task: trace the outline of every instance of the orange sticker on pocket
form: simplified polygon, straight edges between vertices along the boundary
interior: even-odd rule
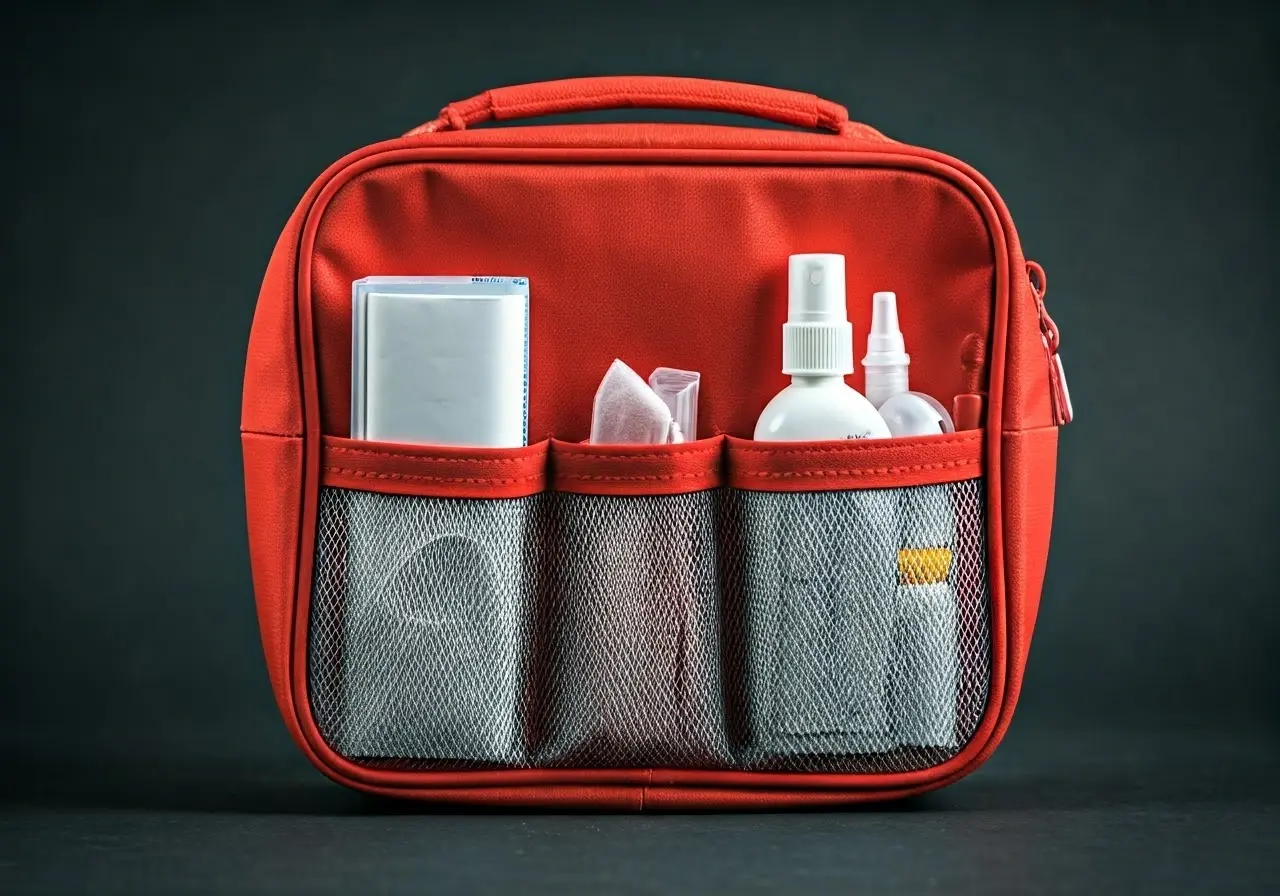
[[[912,585],[932,584],[946,581],[952,562],[952,549],[942,547],[934,548],[901,548],[898,553],[898,569],[901,584]]]

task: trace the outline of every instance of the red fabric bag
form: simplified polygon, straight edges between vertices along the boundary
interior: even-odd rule
[[[888,799],[941,787],[975,770],[996,748],[1016,705],[1041,591],[1049,543],[1058,428],[1070,415],[1040,268],[1026,261],[1005,205],[984,177],[955,158],[890,140],[827,100],[773,88],[681,78],[609,77],[504,87],[446,107],[435,121],[342,158],[319,177],[293,213],[268,264],[249,340],[242,420],[249,536],[258,614],[273,690],[290,733],[315,765],[340,783],[385,795],[477,803],[638,808],[772,807]],[[394,274],[512,274],[530,278],[529,447],[511,450],[414,447],[349,439],[352,280]],[[825,443],[749,442],[758,413],[787,382],[780,365],[789,253],[844,253],[856,358],[863,357],[873,290],[898,292],[914,387],[961,409],[961,432],[933,437]],[[701,371],[700,440],[671,446],[586,445],[593,390],[615,356],[645,375],[659,364]],[[623,123],[475,128],[479,123],[618,107],[732,112],[810,130]]]

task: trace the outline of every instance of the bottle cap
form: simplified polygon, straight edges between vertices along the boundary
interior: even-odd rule
[[[873,293],[872,323],[868,336],[868,350],[863,360],[866,397],[878,408],[891,397],[909,390],[909,356],[905,351],[904,339],[899,327],[896,298],[895,292],[886,292]]]
[[[797,254],[789,257],[788,321],[783,326],[783,373],[788,375],[829,376],[843,376],[853,372],[852,328],[847,318],[845,291],[845,258],[838,254]]]
[[[894,292],[882,291],[873,294],[873,307],[871,327],[868,336],[868,357],[876,355],[875,362],[881,365],[909,363],[909,357],[905,353],[904,339],[899,327],[896,297]]]

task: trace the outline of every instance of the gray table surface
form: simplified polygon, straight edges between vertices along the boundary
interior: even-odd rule
[[[404,805],[363,797],[332,785],[299,760],[117,761],[95,765],[11,760],[0,817],[0,890],[6,893],[289,892],[665,892],[1232,893],[1274,892],[1280,881],[1280,777],[1277,772],[1280,743],[1273,734],[1168,730],[1125,734],[1112,731],[1062,733],[1016,727],[988,767],[945,791],[886,806],[838,812],[652,815],[460,811]]]

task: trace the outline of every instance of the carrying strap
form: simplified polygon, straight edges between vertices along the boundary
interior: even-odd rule
[[[850,121],[845,107],[811,94],[750,84],[691,78],[643,76],[610,76],[559,80],[498,88],[446,106],[437,118],[408,131],[405,136],[451,130],[459,131],[487,121],[502,121],[565,113],[630,108],[696,110],[739,114],[788,125],[830,131],[838,135],[884,140],[884,136],[870,127]]]

